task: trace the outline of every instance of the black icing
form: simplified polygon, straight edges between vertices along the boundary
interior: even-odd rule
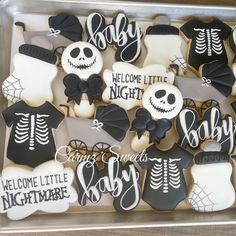
[[[166,134],[166,133],[172,126],[172,124],[170,120],[166,119],[153,120],[151,114],[146,109],[142,108],[141,108],[136,111],[136,115],[134,121],[133,119],[132,125],[130,130],[133,131],[137,132],[138,138],[142,138],[141,137],[144,133],[144,132],[148,131],[150,135],[150,143],[153,141],[157,141],[158,143],[163,139],[165,138]]]
[[[231,106],[234,112],[236,113],[236,100],[234,100],[231,104]]]
[[[195,157],[195,163],[198,165],[207,164],[220,163],[229,162],[229,155],[227,153],[223,152],[216,152],[212,151],[210,152],[202,152],[198,153]]]
[[[87,94],[87,95],[90,105],[92,104],[94,100],[101,100],[102,92],[102,86],[103,82],[102,78],[98,75],[94,74],[89,77],[87,81],[82,80],[75,74],[69,74],[64,77],[63,82],[66,88],[65,90],[65,94],[68,98],[67,102],[74,101],[79,105],[81,101],[81,98],[83,93]]]
[[[228,25],[216,18],[212,18],[214,19],[210,22],[204,22],[198,19],[193,19],[184,24],[180,29],[185,36],[189,39],[189,49],[188,64],[192,67],[198,70],[201,65],[207,63],[218,60],[228,65],[228,60],[226,51],[224,45],[223,41],[227,39],[231,33],[231,29]],[[214,35],[214,41],[212,36],[212,35]]]
[[[193,158],[192,154],[188,152],[175,143],[170,150],[163,151],[159,150],[155,145],[153,145],[146,149],[147,161],[140,161],[139,164],[141,167],[147,171],[142,198],[142,199],[150,205],[153,209],[161,211],[167,211],[175,209],[179,202],[186,198],[187,194],[187,188],[185,180],[183,173],[183,169],[186,169],[191,163]]]
[[[24,44],[19,47],[19,53],[35,58],[46,62],[52,64],[56,64],[57,60],[57,58],[55,54],[48,50],[44,48],[35,45],[25,44]]]
[[[130,123],[126,111],[122,108],[114,104],[110,104],[112,105],[103,106],[99,106],[97,107],[95,119],[99,120],[98,121],[103,123],[102,129],[104,130],[116,140],[121,142],[125,137],[128,130],[130,126]]]
[[[209,83],[225,96],[227,97],[231,94],[232,88],[235,82],[235,78],[233,73],[230,67],[226,64],[219,61],[216,61],[202,65],[202,77],[205,77],[206,79],[210,79],[211,83]]]
[[[229,38],[229,42],[230,46],[234,53],[235,54],[234,59],[233,61],[236,62],[236,42],[234,40],[233,36],[233,32],[236,31],[236,29],[234,29],[231,34]]]
[[[53,159],[56,151],[54,140],[52,132],[52,128],[57,128],[57,127],[63,119],[64,115],[56,109],[53,105],[46,101],[43,105],[36,107],[31,107],[27,105],[24,101],[20,101],[5,109],[2,113],[4,119],[8,127],[12,127],[10,137],[8,142],[7,151],[7,157],[11,160],[17,164],[27,165],[33,167],[35,167],[42,163]],[[34,135],[31,137],[32,133]]]
[[[149,26],[146,31],[146,35],[179,35],[179,29],[176,27],[169,25],[157,25],[153,26]]]
[[[82,39],[83,28],[79,20],[76,16],[65,13],[59,13],[58,15],[49,17],[48,23],[49,21],[49,27],[54,29],[55,30],[60,30],[60,34],[65,37],[73,41],[74,42],[81,41]]]

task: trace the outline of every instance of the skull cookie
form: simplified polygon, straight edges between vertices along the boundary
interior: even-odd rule
[[[103,62],[101,54],[96,47],[95,48],[92,44],[85,42],[77,42],[68,46],[63,53],[62,58],[62,66],[66,73],[72,73],[78,75],[81,79],[86,80],[87,80],[90,75],[100,73],[101,70],[103,66]]]
[[[74,99],[75,103],[74,110],[77,116],[84,118],[89,118],[94,114],[95,110],[95,106],[93,102],[94,99],[99,99],[102,94],[101,90],[102,82],[102,78],[98,74],[102,70],[103,64],[103,60],[101,54],[96,47],[89,43],[85,42],[77,42],[68,46],[64,51],[62,55],[62,66],[65,71],[68,75],[64,78],[63,82],[66,87],[65,93],[68,98],[68,102]],[[96,95],[90,92],[95,90]]]
[[[153,118],[154,119],[163,119],[161,118],[171,119],[178,115],[183,105],[183,98],[181,93],[177,87],[168,83],[161,82],[152,85],[148,87],[145,91],[143,95],[142,101],[143,107],[149,111]]]

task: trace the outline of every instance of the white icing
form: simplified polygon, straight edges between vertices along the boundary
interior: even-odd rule
[[[235,199],[235,192],[232,184],[230,179],[232,172],[232,168],[231,164],[227,162],[228,163],[218,163],[208,164],[194,165],[191,169],[191,173],[193,177],[194,182],[189,194],[188,199],[189,204],[194,210],[202,212],[209,212],[223,210],[229,208],[234,203]]]
[[[100,199],[102,193],[110,192],[113,197],[119,197],[121,193],[123,188],[123,184],[126,182],[131,182],[130,188],[125,191],[121,197],[119,206],[124,210],[127,211],[132,209],[137,206],[139,202],[140,196],[138,180],[139,180],[139,172],[135,170],[134,164],[130,165],[128,171],[122,169],[122,173],[121,177],[118,176],[119,172],[118,173],[120,163],[115,156],[109,158],[108,163],[108,171],[107,175],[100,177],[98,181],[95,185],[91,185],[92,181],[94,177],[95,169],[94,163],[89,161],[85,161],[79,164],[77,171],[77,176],[79,180],[84,192],[81,198],[81,202],[83,202],[85,197],[91,198],[91,203],[97,203]],[[124,202],[127,194],[134,189],[134,198],[133,202],[131,202],[129,206],[124,207]],[[90,179],[86,185],[84,174],[82,174],[86,171],[82,170],[85,168],[92,168]]]
[[[141,39],[142,33],[139,26],[137,22],[133,24],[129,24],[126,17],[123,13],[119,13],[116,18],[115,24],[106,25],[104,29],[100,30],[100,28],[102,25],[103,16],[97,13],[92,13],[87,17],[86,26],[88,32],[89,38],[88,42],[94,44],[97,48],[101,50],[105,50],[109,44],[116,44],[118,48],[120,47],[124,47],[120,53],[121,61],[128,62],[132,62],[136,60],[140,54],[141,48]],[[128,60],[122,55],[124,55],[131,50],[133,51],[134,43],[136,46],[135,53],[132,59]],[[101,20],[96,22],[98,28],[94,28],[92,23],[94,15]]]
[[[150,145],[149,140],[149,133],[142,135],[139,139],[137,135],[137,134],[132,138],[131,142],[131,146],[132,150],[138,153],[140,153],[144,150]]]
[[[74,111],[76,115],[77,116],[83,118],[89,118],[93,116],[95,112],[95,106],[93,102],[91,105],[90,105],[88,100],[83,99],[82,101],[81,99],[80,105],[76,104],[74,106]]]
[[[182,146],[186,140],[189,145],[193,148],[195,148],[199,146],[201,140],[205,140],[210,139],[214,140],[220,143],[220,144],[229,143],[229,149],[228,153],[232,153],[234,149],[236,126],[233,120],[230,116],[223,120],[221,126],[217,126],[217,124],[221,118],[219,110],[216,108],[212,108],[211,111],[210,121],[206,120],[200,123],[197,129],[193,129],[193,125],[197,122],[198,117],[196,117],[193,111],[189,109],[183,109],[179,115],[180,125],[184,135],[181,137],[180,144]],[[191,120],[188,121],[189,125],[187,125],[186,120],[186,116],[190,117],[191,113]],[[212,125],[209,125],[209,121],[210,123]]]
[[[143,95],[142,103],[143,107],[149,111],[153,118],[154,119],[159,119],[164,118],[171,119],[178,115],[178,114],[182,108],[183,104],[183,98],[180,91],[179,92],[178,88],[171,84],[167,83],[160,82],[152,85],[148,87],[145,91]],[[156,97],[158,92],[164,92],[164,94],[159,95],[161,96]]]
[[[142,102],[142,96],[146,88],[150,85],[154,83],[160,82],[167,82],[172,83],[174,82],[175,74],[172,72],[167,72],[165,67],[157,64],[148,66],[143,68],[139,68],[131,64],[123,62],[117,62],[113,64],[112,70],[105,70],[103,74],[103,78],[107,86],[103,93],[102,97],[105,102],[110,102],[118,105],[126,110],[129,110],[137,106],[140,106]]]
[[[168,68],[170,64],[177,64],[179,67],[179,75],[183,75],[187,67],[185,60],[181,51],[181,47],[182,41],[181,37],[178,35],[146,35],[144,41],[146,47],[148,52],[143,65],[146,66],[152,64],[159,64],[163,65],[167,68]]]
[[[77,201],[77,194],[74,188],[71,186],[74,178],[74,171],[70,168],[64,168],[63,165],[55,161],[50,161],[44,163],[32,170],[22,166],[17,166],[9,167],[4,169],[0,178],[0,213],[6,213],[9,218],[13,220],[20,220],[32,214],[38,210],[50,213],[57,213],[67,211],[70,203]]]
[[[53,95],[51,87],[52,82],[57,74],[57,69],[56,65],[51,64],[35,58],[18,53],[13,57],[14,70],[12,74],[3,82],[2,87],[2,91],[5,98],[10,101],[15,102],[22,100],[31,106],[38,106],[42,104],[46,101],[51,102],[53,101]]]
[[[233,63],[232,68],[235,78],[236,78],[236,63]]]
[[[76,42],[71,44],[70,44],[63,52],[61,60],[62,66],[66,73],[72,73],[77,75],[82,79],[87,80],[90,75],[95,74],[99,74],[102,69],[103,65],[103,61],[101,53],[100,53],[96,47],[91,44],[87,42]],[[75,56],[71,57],[71,52],[76,49],[79,51],[77,53],[73,54]],[[87,55],[86,54],[86,50],[89,51],[89,56]]]

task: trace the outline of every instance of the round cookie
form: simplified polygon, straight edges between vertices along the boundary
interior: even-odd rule
[[[164,118],[169,119],[176,117],[182,108],[183,104],[183,98],[181,93],[178,89],[178,88],[171,84],[167,83],[160,82],[152,85],[148,87],[145,91],[143,95],[142,102],[143,107],[148,110],[153,118],[154,119],[160,119]]]
[[[2,93],[6,99],[12,102],[17,102],[22,100],[31,106],[38,106],[42,104],[46,101],[51,102],[53,101],[53,95],[51,85],[57,74],[57,65],[56,67],[57,57],[53,53],[46,49],[33,45],[24,44],[19,47],[19,52],[14,55],[13,59],[14,69],[11,75],[6,79],[4,81],[2,85]]]
[[[90,75],[94,74],[98,74],[101,72],[103,65],[103,60],[100,52],[92,44],[85,42],[76,42],[71,44],[64,50],[61,61],[62,65],[62,66],[66,73],[72,73],[78,75],[81,79],[86,80],[88,79]]]
[[[235,192],[233,186],[231,182],[232,169],[232,165],[230,163],[229,156],[227,153],[220,151],[215,145],[208,144],[202,149],[207,149],[207,151],[197,153],[195,156],[195,163],[191,169],[191,174],[193,178],[193,183],[188,196],[188,201],[190,205],[194,210],[202,212],[210,212],[223,210],[228,208],[234,204],[235,200]]]
[[[0,213],[7,213],[8,218],[12,220],[21,220],[33,214],[38,210],[49,213],[59,213],[67,211],[69,207],[69,203],[76,202],[78,197],[76,190],[72,186],[74,175],[72,168],[64,168],[63,165],[55,161],[50,161],[42,164],[34,169],[31,169],[24,166],[17,165],[3,169],[0,179]]]
[[[142,32],[137,22],[129,22],[128,18],[123,12],[116,15],[113,19],[111,24],[106,25],[106,21],[104,16],[99,13],[95,12],[90,14],[87,18],[85,26],[88,37],[88,42],[92,44],[96,47],[101,51],[105,51],[108,45],[114,45],[117,50],[115,56],[116,61],[121,61],[131,63],[135,62],[141,54],[141,44]]]
[[[180,30],[184,38],[187,42],[189,47],[188,52],[188,63],[191,68],[196,72],[198,71],[199,67],[203,64],[212,62],[216,60],[220,61],[223,63],[228,64],[228,60],[226,51],[224,46],[224,42],[229,36],[231,32],[231,28],[226,24],[220,20],[216,18],[212,18],[211,21],[206,22],[196,18],[193,18],[181,26]]]

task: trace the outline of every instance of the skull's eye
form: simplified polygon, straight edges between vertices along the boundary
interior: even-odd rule
[[[174,94],[170,93],[167,98],[168,103],[172,105],[173,104],[175,103],[175,98]]]
[[[74,58],[78,57],[79,53],[80,55],[80,50],[77,46],[77,48],[74,48],[70,53],[71,57]]]
[[[91,49],[87,47],[86,47],[82,50],[84,51],[84,55],[88,58],[91,58],[93,55],[93,53]]]
[[[155,93],[155,97],[158,98],[162,98],[164,95],[165,97],[166,91],[164,90],[159,90]]]

